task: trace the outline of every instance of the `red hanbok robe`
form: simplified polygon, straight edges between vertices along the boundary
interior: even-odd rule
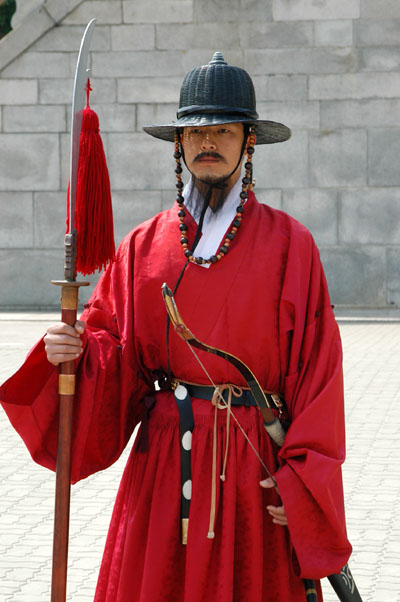
[[[73,483],[109,466],[120,456],[136,424],[144,417],[149,396],[156,396],[155,406],[148,412],[146,450],[136,442],[122,478],[109,531],[95,597],[95,602],[299,602],[305,599],[301,577],[318,579],[341,569],[352,551],[346,536],[341,471],[345,453],[341,343],[316,245],[308,231],[290,216],[259,203],[250,192],[240,229],[226,257],[208,269],[189,263],[175,297],[184,322],[200,340],[240,357],[254,372],[263,388],[283,394],[292,422],[280,451],[266,434],[256,407],[237,407],[233,410],[244,430],[276,478],[281,500],[273,489],[262,489],[258,482],[267,476],[246,439],[231,419],[226,481],[218,483],[215,539],[207,539],[210,508],[213,409],[209,401],[192,399],[195,424],[192,443],[192,496],[187,547],[180,543],[180,461],[179,416],[172,392],[154,392],[153,382],[156,371],[167,372],[166,315],[160,288],[164,281],[173,289],[184,264],[176,208],[162,213],[136,228],[120,245],[115,262],[105,271],[82,317],[87,323],[84,352],[79,361],[73,445],[72,477]],[[43,342],[38,342],[19,371],[0,388],[0,397],[14,427],[19,431],[35,461],[54,470],[57,438],[57,369],[47,362]],[[210,385],[206,375],[186,344],[171,330],[169,338],[171,371],[177,378],[194,383]],[[214,382],[246,386],[240,375],[227,361],[200,351],[199,356]],[[284,504],[289,528],[273,524],[265,506]],[[218,420],[218,464],[222,463],[226,433],[226,414],[220,409]],[[196,223],[188,215],[189,239],[193,239]]]

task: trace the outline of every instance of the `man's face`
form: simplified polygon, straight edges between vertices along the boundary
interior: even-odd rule
[[[189,169],[199,180],[209,183],[216,183],[222,180],[234,170],[239,160],[244,135],[243,124],[239,123],[230,123],[216,126],[188,127],[183,128],[183,134],[181,139],[184,151],[186,164]],[[227,182],[228,186],[234,184],[240,175],[240,165],[233,175]]]

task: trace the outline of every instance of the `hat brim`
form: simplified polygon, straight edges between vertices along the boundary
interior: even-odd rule
[[[195,115],[188,115],[174,122],[164,125],[143,126],[143,130],[154,137],[170,142],[174,142],[175,128],[212,126],[230,123],[245,123],[254,125],[256,136],[256,144],[269,144],[283,142],[289,139],[291,135],[291,130],[283,124],[274,121],[247,119],[241,115],[217,114],[199,114]]]

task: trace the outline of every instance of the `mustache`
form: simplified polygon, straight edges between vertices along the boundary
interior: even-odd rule
[[[203,158],[210,158],[208,157],[219,159],[224,161],[224,157],[218,153],[214,151],[211,151],[207,152],[202,152],[195,156],[194,161],[200,160]]]

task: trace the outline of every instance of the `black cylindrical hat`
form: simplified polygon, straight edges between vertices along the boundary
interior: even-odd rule
[[[192,69],[186,76],[181,87],[179,107],[177,114],[177,121],[164,125],[145,126],[143,130],[155,137],[169,141],[174,141],[174,135],[176,128],[210,126],[236,122],[254,124],[258,144],[264,144],[282,142],[290,138],[291,132],[287,126],[273,121],[259,120],[256,105],[255,93],[253,83],[248,73],[240,67],[228,65],[220,52],[216,52],[208,64]]]

